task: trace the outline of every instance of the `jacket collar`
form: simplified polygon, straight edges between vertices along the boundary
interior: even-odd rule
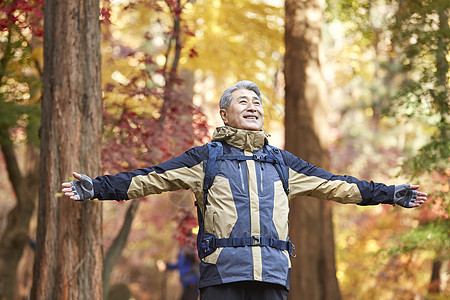
[[[268,136],[263,130],[257,131],[247,130],[234,128],[229,126],[220,126],[222,127],[217,127],[212,137],[212,141],[223,141],[230,145],[244,150],[253,152],[255,150],[259,149],[264,146],[268,142],[267,138]]]

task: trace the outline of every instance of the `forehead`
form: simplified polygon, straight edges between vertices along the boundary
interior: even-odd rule
[[[259,99],[258,95],[253,91],[252,90],[244,89],[240,89],[233,92],[232,93],[232,99],[245,98],[250,98],[250,99],[254,98]]]

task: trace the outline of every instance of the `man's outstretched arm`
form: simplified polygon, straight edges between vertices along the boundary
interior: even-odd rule
[[[418,185],[403,184],[399,185],[387,185],[370,181],[360,180],[351,176],[343,175],[335,175],[327,171],[317,167],[297,157],[286,151],[283,151],[285,163],[290,167],[289,174],[290,197],[297,195],[303,195],[310,196],[326,200],[331,200],[342,203],[352,203],[365,206],[366,205],[388,204],[397,205],[407,208],[413,208],[422,205],[427,199],[427,194],[420,191]]]
[[[206,145],[192,148],[181,155],[155,166],[123,172],[113,175],[105,175],[92,178],[85,175],[74,172],[75,181],[62,183],[62,192],[72,200],[81,201],[92,199],[105,200],[128,200],[143,197],[147,195],[154,194],[181,189],[191,189],[196,193],[201,192],[203,179],[203,162],[208,154]]]

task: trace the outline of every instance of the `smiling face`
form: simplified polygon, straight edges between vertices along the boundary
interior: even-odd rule
[[[231,102],[228,108],[220,110],[220,114],[225,125],[227,125],[238,129],[255,130],[261,130],[264,120],[264,112],[261,101],[255,92],[247,89],[240,89],[233,92]]]

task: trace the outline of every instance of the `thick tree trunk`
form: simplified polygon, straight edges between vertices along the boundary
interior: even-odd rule
[[[321,36],[323,1],[315,0],[308,1],[286,0],[286,28],[285,33],[286,53],[285,57],[286,103],[286,115],[285,119],[286,135],[286,149],[305,160],[324,168],[329,167],[329,160],[326,142],[327,122],[324,102],[325,94],[325,86],[322,76],[319,55]],[[334,244],[331,209],[330,204],[324,201],[307,197],[299,197],[291,201],[290,224],[290,232],[291,238],[296,246],[297,257],[292,259],[291,288],[289,298],[314,300],[323,299],[341,299],[336,276],[334,253]]]
[[[67,180],[74,170],[93,176],[100,174],[101,116],[100,46],[99,0],[45,0],[44,43],[44,75],[41,129],[41,181],[39,199],[36,256],[31,299],[102,299],[101,205],[97,202],[73,202],[60,193],[62,182]]]

